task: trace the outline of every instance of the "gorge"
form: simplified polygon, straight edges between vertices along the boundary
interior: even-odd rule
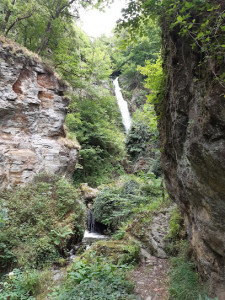
[[[19,0],[15,1],[3,0],[0,6],[0,242],[0,300],[45,300],[93,300],[153,299],[158,300],[225,300],[225,292],[225,101],[225,5],[222,0],[210,1],[181,1],[164,0],[137,1],[129,0],[117,25],[116,33],[111,37],[89,38],[77,25],[75,1],[64,0],[48,1]],[[91,1],[78,1],[79,5],[102,8],[107,1],[100,0],[95,3]],[[58,283],[54,282],[52,274],[60,272],[62,268],[64,274]],[[91,247],[86,247],[86,240],[90,240]]]

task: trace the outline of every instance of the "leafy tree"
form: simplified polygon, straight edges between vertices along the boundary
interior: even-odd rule
[[[0,27],[3,34],[17,41],[31,50],[47,56],[49,48],[53,53],[57,46],[58,42],[72,25],[73,21],[77,20],[79,13],[79,8],[82,7],[93,6],[99,8],[101,8],[111,2],[110,0],[78,0],[80,1],[72,0],[2,0],[0,4]]]
[[[73,98],[67,118],[66,123],[70,131],[75,133],[78,140],[82,147],[80,154],[80,164],[82,165],[82,169],[77,169],[75,172],[75,181],[78,183],[84,181],[86,181],[93,185],[97,185],[107,180],[113,172],[119,168],[119,161],[125,156],[124,141],[124,136],[117,124],[121,124],[120,116],[115,98],[111,96],[109,91],[100,87],[96,86],[93,88],[79,89],[78,96]]]
[[[126,89],[131,90],[138,86],[140,87],[142,86],[143,78],[137,70],[137,65],[143,66],[145,65],[145,61],[148,60],[156,61],[158,57],[158,53],[160,49],[161,40],[160,37],[160,29],[155,22],[149,21],[145,26],[145,35],[143,36],[136,34],[136,39],[132,41],[126,40],[129,34],[126,29],[122,29],[119,36],[117,34],[114,44],[115,44],[114,49],[112,56],[115,71],[120,72],[125,79],[128,83]]]

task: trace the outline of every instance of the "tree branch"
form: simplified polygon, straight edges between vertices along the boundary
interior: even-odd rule
[[[34,11],[31,12],[31,13],[27,15],[22,17],[18,17],[9,27],[6,31],[5,35],[7,36],[9,32],[14,26],[14,25],[23,20],[26,19],[30,18],[34,13]]]

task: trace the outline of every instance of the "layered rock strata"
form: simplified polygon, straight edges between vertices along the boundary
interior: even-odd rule
[[[216,54],[213,61],[199,65],[202,56],[200,48],[192,49],[193,40],[187,39],[178,34],[179,29],[169,30],[169,26],[165,24],[164,33],[164,42],[165,66],[168,72],[166,92],[163,102],[157,112],[161,114],[160,127],[162,154],[162,163],[167,189],[170,195],[180,206],[184,217],[188,235],[199,271],[208,280],[212,295],[215,293],[219,299],[225,299],[225,97],[225,84],[216,77],[225,72],[224,60],[216,61]]]
[[[68,87],[58,76],[36,57],[15,45],[0,39],[0,188],[9,187],[15,184],[23,184],[31,180],[33,176],[37,173],[45,171],[52,173],[57,173],[68,176],[73,173],[76,160],[79,148],[78,144],[65,138],[64,123],[67,111],[68,99],[63,95]]]

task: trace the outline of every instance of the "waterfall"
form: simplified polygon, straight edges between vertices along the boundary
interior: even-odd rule
[[[88,209],[87,218],[87,230],[91,233],[95,232],[95,220],[93,211],[90,209]]]
[[[120,77],[117,77],[113,82],[118,105],[121,113],[122,119],[122,120],[126,133],[128,132],[131,126],[131,117],[128,109],[128,105],[126,101],[123,98],[123,96],[120,89],[118,79]]]

